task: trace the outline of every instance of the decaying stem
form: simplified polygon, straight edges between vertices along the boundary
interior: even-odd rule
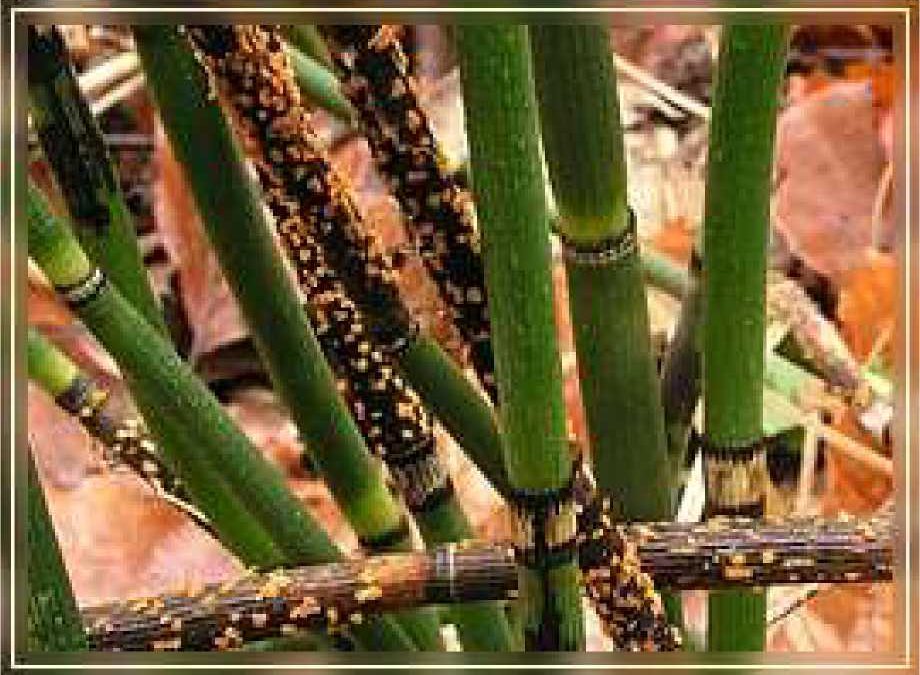
[[[773,519],[721,518],[705,524],[673,523],[615,523],[608,503],[597,503],[581,511],[579,559],[587,581],[589,594],[617,648],[632,651],[664,651],[679,648],[679,635],[666,623],[655,588],[675,590],[797,583],[860,583],[892,580],[894,530],[889,512],[871,518],[801,519]],[[208,650],[237,648],[253,640],[290,634],[305,628],[333,630],[362,621],[374,613],[429,603],[461,603],[476,600],[502,600],[516,597],[518,581],[514,550],[508,545],[469,543],[440,547],[429,553],[390,554],[333,564],[246,575],[231,583],[210,585],[167,596],[144,598],[92,608],[82,613],[92,648],[106,650]]]
[[[460,547],[451,544],[428,553],[390,554],[346,562],[259,574],[248,574],[226,584],[212,584],[170,596],[136,599],[93,608],[83,614],[90,646],[95,650],[118,651],[149,650],[157,651],[238,649],[250,641],[293,634],[300,630],[323,628],[334,633],[346,626],[364,623],[365,615],[426,604],[505,599],[516,595],[517,577],[513,550],[499,546]]]
[[[362,126],[378,167],[389,180],[394,194],[407,217],[406,224],[421,258],[449,309],[451,319],[470,348],[470,360],[491,400],[496,400],[491,332],[479,238],[472,222],[472,201],[468,191],[459,185],[455,175],[448,170],[427,115],[419,103],[416,83],[410,72],[397,27],[385,25],[323,26],[335,64],[343,76],[343,91],[358,112]]]

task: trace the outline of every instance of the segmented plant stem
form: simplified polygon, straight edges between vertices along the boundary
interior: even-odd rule
[[[151,324],[166,335],[167,329],[144,266],[134,224],[105,147],[102,134],[80,90],[59,29],[53,25],[29,25],[28,30],[29,65],[28,70],[30,109],[35,129],[65,200],[79,240],[91,257],[106,273],[123,294]]]
[[[301,111],[299,99],[287,76],[287,63],[278,50],[270,28],[236,26],[236,47],[218,56],[212,48],[205,57],[217,76],[223,93],[242,122],[243,132],[253,134],[249,145],[256,145],[256,169],[267,205],[274,215],[279,236],[297,272],[301,288],[310,303],[311,317],[325,354],[339,376],[339,386],[372,452],[385,461],[395,484],[428,541],[443,541],[445,537],[468,536],[472,533],[459,506],[454,499],[452,485],[435,449],[432,421],[416,395],[394,368],[392,355],[381,342],[365,312],[352,301],[338,270],[326,263],[327,255],[299,199],[291,198],[283,176],[296,175],[302,157],[277,151],[277,143],[270,145],[271,134],[255,125],[270,127],[285,113],[295,116]],[[272,86],[279,100],[289,102],[289,108],[278,102],[273,111],[276,118],[253,109],[251,101]],[[192,28],[193,38],[206,49],[221,28]],[[494,608],[492,640],[507,634],[503,618]],[[260,74],[248,80],[242,75],[252,63]],[[470,634],[461,621],[460,635]]]
[[[463,25],[458,32],[465,115],[490,303],[504,453],[519,539],[525,643],[530,650],[581,650],[584,638],[580,601],[580,580],[572,546],[575,534],[574,510],[571,483],[574,479],[566,435],[561,372],[553,313],[549,227],[538,142],[538,128],[527,31],[523,26]]]
[[[750,511],[762,513],[767,477],[763,444],[763,379],[765,336],[766,273],[773,150],[780,85],[784,71],[788,28],[778,25],[749,25],[731,24],[722,33],[711,128],[705,203],[702,286],[705,314],[703,330],[703,375],[705,448],[704,453],[708,514]],[[735,651],[762,650],[765,638],[765,601],[762,593],[714,595],[710,596],[708,649]]]
[[[88,433],[102,444],[106,464],[113,468],[126,467],[152,488],[155,494],[177,508],[206,532],[216,536],[207,518],[193,504],[181,480],[165,462],[162,453],[141,419],[119,412],[111,397],[110,392],[83,372],[62,352],[36,330],[29,327],[27,345],[29,376],[53,397],[58,406],[78,420]]]
[[[618,498],[628,518],[657,519],[671,516],[670,481],[661,401],[651,345],[647,302],[641,273],[635,219],[626,202],[626,168],[615,70],[607,26],[592,24],[555,25],[537,24],[531,28],[534,68],[544,152],[559,218],[556,224],[563,244],[571,318],[578,356],[579,381],[585,410],[594,471],[599,489]]]
[[[380,25],[330,26],[321,27],[329,41],[332,56],[343,78],[344,92],[360,115],[362,126],[379,169],[389,181],[393,192],[407,217],[406,224],[426,268],[436,283],[459,333],[470,346],[470,360],[484,388],[492,400],[496,400],[490,323],[478,233],[472,223],[473,207],[469,192],[460,186],[441,155],[427,115],[419,103],[416,82],[410,74],[396,26]]]
[[[266,72],[255,59],[261,43],[272,42],[274,58],[286,59],[279,36],[254,26],[189,28],[199,52],[192,52],[188,41],[181,56],[197,86],[183,88],[170,70],[161,69],[148,48],[141,49],[144,63],[152,63],[150,75],[168,134],[190,181],[207,232],[250,327],[276,389],[306,442],[306,447],[363,545],[373,551],[404,550],[411,546],[411,532],[405,511],[386,487],[380,465],[372,457],[336,388],[334,375],[322,355],[322,349],[304,313],[272,239],[268,219],[231,128],[217,100],[219,82],[208,81],[209,73],[220,73],[217,62],[224,59],[240,67],[241,91],[251,115],[273,128],[275,139],[287,120],[274,83],[244,75],[244,71]],[[429,616],[405,616],[403,622],[426,649],[437,649],[440,643],[436,618],[428,612]],[[203,148],[209,148],[209,156],[222,156],[220,180],[213,180],[212,161],[201,156]],[[192,126],[197,131],[193,140],[187,133]],[[213,187],[216,181],[222,183],[223,193]],[[231,202],[235,206],[232,214],[227,213]],[[267,146],[269,157],[275,149]]]
[[[390,354],[427,405],[455,438],[492,473],[498,456],[497,427],[487,404],[454,364],[430,338],[422,334],[401,301],[395,282],[396,271],[392,259],[378,249],[351,197],[345,182],[332,168],[310,124],[308,114],[301,102],[280,38],[273,29],[262,27],[208,27],[191,30],[200,42],[199,47],[217,73],[245,89],[259,88],[258,99],[239,90],[237,99],[230,102],[247,128],[246,133],[261,143],[267,161],[276,172],[290,200],[297,202],[310,231],[323,251],[328,266],[336,271],[350,298],[365,312],[369,331],[384,352]],[[242,30],[243,43],[237,46],[237,33]],[[230,53],[238,47],[242,51],[236,58]],[[252,65],[258,57],[261,69]]]
[[[618,526],[609,499],[596,497],[580,504],[578,515],[579,541],[579,563],[583,570],[587,594],[599,615],[604,632],[612,639],[615,649],[632,652],[675,651],[681,649],[682,641],[678,628],[669,624],[662,600],[650,575],[643,570],[636,544],[627,538]]]
[[[634,547],[642,570],[652,578],[658,590],[686,590],[808,583],[859,583],[889,581],[893,578],[895,527],[890,511],[867,517],[838,516],[829,518],[777,517],[754,519],[743,517],[717,517],[701,523],[653,522],[627,522],[620,520],[616,509],[611,509],[609,502],[592,501],[582,508],[579,517],[579,561],[585,571],[607,566],[612,555],[621,555],[629,547]]]
[[[517,598],[519,581],[513,547],[470,542],[439,547],[430,553],[389,554],[326,565],[248,574],[225,583],[202,586],[163,596],[141,598],[90,608],[82,614],[93,649],[111,650],[220,650],[241,648],[255,640],[286,636],[299,630],[323,628],[334,634],[344,627],[360,625],[376,613],[429,604]],[[618,522],[608,502],[589,503],[579,514],[581,564],[585,571],[588,593],[617,649],[629,651],[672,651],[681,647],[680,635],[666,620],[655,588],[686,589],[730,585],[802,583],[809,580],[827,583],[859,583],[891,580],[894,538],[890,512],[867,518],[749,520],[745,518],[721,518],[705,524]]]
[[[152,650],[156,651],[237,649],[254,640],[290,635],[302,629],[324,628],[331,633],[349,626],[359,625],[376,613],[436,603],[453,603],[514,597],[517,581],[513,550],[500,546],[458,547],[452,544],[427,553],[390,554],[326,565],[247,575],[223,584],[212,584],[168,596],[136,599],[88,609],[83,615],[91,647],[98,650]]]

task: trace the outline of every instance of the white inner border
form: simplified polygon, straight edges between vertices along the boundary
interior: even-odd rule
[[[10,38],[9,43],[10,75],[9,105],[11,126],[10,143],[10,278],[9,301],[11,325],[10,346],[10,370],[15,367],[16,343],[16,229],[15,225],[16,163],[16,56],[15,37],[18,15],[56,13],[251,13],[384,13],[389,14],[528,13],[645,13],[704,13],[712,15],[763,13],[881,13],[900,14],[904,20],[904,132],[905,162],[904,170],[905,228],[904,311],[904,445],[902,452],[906,497],[911,496],[911,269],[911,112],[911,43],[910,7],[752,7],[734,8],[706,7],[588,7],[566,8],[505,7],[435,8],[387,6],[377,7],[250,7],[78,7],[53,6],[10,9]],[[191,670],[272,669],[328,669],[332,670],[403,669],[405,664],[339,663],[326,664],[260,663],[236,664],[150,664],[24,664],[16,662],[15,642],[15,594],[16,560],[15,541],[16,485],[16,377],[9,379],[10,402],[9,449],[10,470],[10,607],[9,624],[10,666],[12,670],[129,669],[187,669]],[[747,668],[762,670],[855,670],[906,670],[912,668],[911,647],[913,636],[911,629],[911,506],[909,502],[905,511],[905,595],[905,660],[890,663],[790,664],[765,663],[745,665],[737,664],[526,664],[418,663],[415,667],[435,669],[547,669],[597,670],[601,668],[649,670],[707,669],[712,670],[738,670]]]

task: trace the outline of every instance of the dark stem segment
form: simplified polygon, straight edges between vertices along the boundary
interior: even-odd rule
[[[450,312],[451,319],[470,348],[470,360],[492,402],[496,400],[491,332],[478,233],[472,223],[473,206],[468,191],[462,188],[446,166],[427,116],[418,101],[416,82],[409,72],[409,66],[396,26],[365,25],[333,26],[321,27],[331,46],[332,57],[342,76],[344,92],[359,114],[362,126],[379,169],[390,182],[394,194],[407,217],[406,225],[424,264],[434,280]]]
[[[617,497],[628,519],[660,519],[672,515],[664,426],[634,219],[626,203],[626,169],[615,71],[607,28],[598,24],[540,25],[531,27],[533,58],[545,158],[559,218],[556,224],[562,238],[582,397],[585,409],[595,477],[600,491]]]
[[[28,75],[32,122],[66,203],[79,240],[91,257],[151,325],[167,335],[167,329],[144,266],[134,224],[104,145],[103,136],[80,90],[60,32],[54,25],[30,25],[28,29]]]
[[[395,281],[396,270],[390,257],[380,251],[356,207],[344,180],[333,170],[310,123],[309,116],[298,95],[291,68],[284,55],[280,39],[275,31],[261,27],[201,26],[190,31],[210,68],[236,93],[227,96],[246,134],[260,144],[266,160],[259,174],[265,191],[282,191],[286,213],[297,212],[307,231],[280,232],[283,221],[275,221],[293,265],[322,271],[322,275],[334,275],[356,308],[363,312],[367,332],[384,355],[400,367],[411,385],[425,396],[425,402],[455,438],[491,441],[498,436],[492,412],[459,370],[430,338],[423,336],[401,300]],[[495,444],[485,444],[470,453],[488,454],[485,465],[492,466],[491,453],[499,454]],[[258,69],[246,65],[250,58],[264,67]],[[464,427],[471,422],[477,427],[467,434]],[[322,253],[322,259],[310,259],[314,251]]]
[[[390,554],[334,564],[250,574],[231,582],[189,589],[173,595],[139,599],[87,609],[83,616],[93,648],[111,650],[210,650],[239,648],[254,640],[288,635],[305,628],[332,628],[333,633],[345,626],[357,626],[378,612],[427,604],[512,599],[519,595],[515,549],[499,545],[467,543],[440,547],[429,553]],[[894,533],[890,512],[866,519],[777,519],[754,521],[744,518],[720,518],[704,524],[660,523],[616,523],[608,503],[598,502],[580,511],[580,561],[587,578],[589,595],[600,611],[619,649],[663,652],[680,646],[679,636],[665,621],[654,588],[678,590],[719,587],[748,587],[753,584],[828,583],[860,583],[892,580]]]
[[[634,547],[643,572],[653,578],[657,590],[684,590],[726,588],[747,588],[760,585],[783,585],[805,583],[866,583],[892,580],[896,532],[891,512],[883,512],[871,517],[801,518],[776,518],[718,517],[702,523],[650,522],[623,523],[608,502],[590,502],[579,514],[579,562],[586,572],[608,566],[611,559]]]
[[[574,536],[574,510],[571,498],[572,467],[566,435],[561,372],[553,312],[549,226],[538,141],[538,127],[527,30],[524,26],[465,25],[458,28],[458,44],[464,90],[464,104],[492,324],[504,457],[511,489],[511,501],[519,524],[517,544],[522,557],[520,569],[525,645],[536,650],[582,650],[584,641],[579,574],[574,554],[550,557],[546,551],[567,546],[568,538]],[[535,560],[527,560],[528,550],[535,550]]]
[[[760,444],[762,433],[767,248],[773,150],[780,85],[784,71],[788,29],[782,25],[727,25],[722,34],[710,136],[709,161],[705,201],[702,288],[704,306],[703,353],[704,429],[707,447],[715,451],[704,454],[704,471],[707,477],[707,512],[711,514],[764,504],[765,495],[753,491],[764,489],[765,460]],[[765,638],[765,600],[762,593],[710,595],[709,628],[709,649],[715,651],[762,651]],[[752,488],[745,495],[745,483]]]
[[[237,650],[251,641],[294,634],[300,630],[321,628],[334,633],[344,627],[360,625],[371,616],[383,612],[431,604],[467,602],[515,597],[517,580],[513,551],[501,546],[460,547],[448,545],[427,553],[389,554],[340,563],[247,575],[231,582],[188,589],[180,594],[155,598],[142,598],[89,609],[82,614],[92,649],[114,651]]]
[[[260,162],[257,170],[265,190],[265,201],[276,217],[278,231],[300,279],[301,288],[310,303],[311,317],[325,354],[339,377],[338,385],[373,453],[385,462],[394,486],[415,518],[426,543],[433,544],[468,539],[473,531],[455,497],[452,482],[436,452],[431,419],[412,390],[394,370],[391,357],[383,351],[368,332],[364,315],[348,297],[335,271],[325,265],[322,251],[301,217],[297,203],[285,198],[284,189],[268,164]],[[500,606],[482,604],[456,607],[452,611],[463,646],[471,651],[508,651],[511,647],[510,629]]]
[[[146,27],[137,27],[139,50],[173,146],[186,172],[211,241],[257,340],[257,344],[274,382],[328,482],[332,492],[361,537],[383,536],[399,525],[401,513],[385,490],[379,473],[337,392],[335,382],[274,247],[261,204],[228,124],[216,100],[216,93],[185,39],[176,33],[174,42]]]
[[[90,435],[99,441],[104,449],[104,460],[110,467],[126,467],[152,488],[156,495],[174,506],[207,533],[216,536],[207,518],[193,504],[181,480],[166,463],[162,453],[141,419],[120,412],[113,402],[109,391],[93,380],[35,329],[29,327],[27,352],[30,378],[52,396],[59,407],[77,419]]]
[[[197,36],[209,30],[208,54],[196,53],[188,39],[173,28],[138,26],[135,30],[139,51],[170,141],[188,179],[209,238],[252,333],[278,395],[285,404],[336,501],[363,544],[371,550],[404,550],[411,546],[410,530],[404,511],[386,487],[379,463],[371,456],[356,425],[337,390],[334,374],[323,357],[322,349],[300,305],[296,292],[276,248],[258,191],[218,100],[218,91],[206,68],[206,61],[218,58],[217,51],[254,54],[259,40],[271,41],[280,59],[285,57],[279,36],[255,28],[218,26],[187,31]],[[249,75],[249,110],[272,127],[274,138],[283,138],[288,120],[273,85]],[[405,617],[404,623],[420,627],[415,637],[425,638],[425,649],[436,649],[440,642],[435,617]],[[235,62],[242,72],[258,73],[257,62],[240,59]],[[266,147],[269,154],[277,150],[277,144]]]
[[[62,652],[83,651],[87,649],[87,643],[71,585],[57,541],[39,480],[30,448],[28,457],[27,492],[27,518],[26,541],[28,601],[27,616],[26,650],[30,652]]]

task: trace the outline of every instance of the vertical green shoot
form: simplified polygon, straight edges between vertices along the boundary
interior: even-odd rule
[[[574,512],[567,487],[572,477],[572,462],[568,452],[560,364],[554,325],[549,227],[538,143],[538,125],[527,29],[522,26],[467,25],[459,28],[458,40],[474,189],[477,203],[492,324],[505,462],[520,529],[518,546],[524,561],[520,568],[525,643],[528,649],[577,650],[584,648],[579,576],[576,560],[563,555],[551,560],[546,554],[548,546],[566,546],[574,532]]]
[[[620,499],[625,516],[632,519],[658,519],[671,517],[669,477],[662,410],[650,336],[649,320],[635,230],[626,201],[626,169],[615,72],[606,27],[599,25],[537,25],[532,28],[533,55],[545,155],[559,216],[557,227],[562,237],[581,387],[598,489]]]
[[[755,490],[765,490],[762,448],[763,380],[765,340],[765,293],[773,149],[780,85],[784,71],[787,36],[786,27],[774,25],[729,25],[722,34],[711,130],[705,205],[702,286],[704,308],[703,361],[704,427],[707,445],[716,451],[704,457],[707,477],[707,512],[718,513],[751,503],[752,508],[762,510],[764,495],[736,490],[731,477],[743,472]],[[763,592],[718,592],[710,595],[708,647],[714,651],[756,651],[764,649],[765,598]],[[722,471],[728,463],[734,468]]]

